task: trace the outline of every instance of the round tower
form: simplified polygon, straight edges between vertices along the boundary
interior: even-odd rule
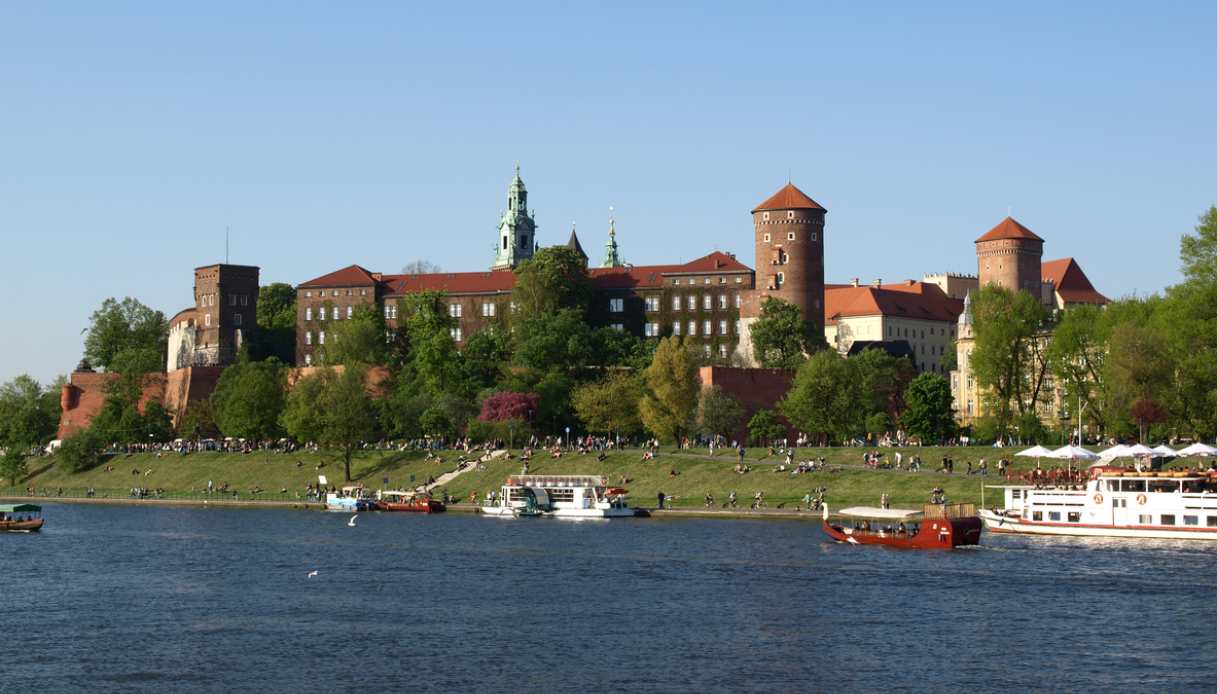
[[[792,184],[788,184],[752,210],[754,229],[756,288],[751,301],[742,306],[742,319],[757,318],[764,300],[769,297],[779,298],[799,307],[804,319],[813,323],[821,334],[824,326],[824,233],[826,209],[821,206]]]
[[[1016,291],[1025,291],[1040,299],[1042,292],[1042,267],[1043,239],[1012,218],[1008,217],[975,241],[978,265],[979,286],[994,284]]]

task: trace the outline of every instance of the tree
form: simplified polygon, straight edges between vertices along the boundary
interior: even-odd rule
[[[1138,323],[1124,323],[1113,327],[1110,339],[1110,353],[1106,362],[1106,377],[1114,406],[1137,422],[1141,436],[1145,436],[1147,424],[1164,420],[1162,404],[1174,375],[1174,364],[1168,351],[1165,337],[1151,326]]]
[[[1059,320],[1047,349],[1047,356],[1052,374],[1064,385],[1064,396],[1071,409],[1077,403],[1102,429],[1105,425],[1106,401],[1105,362],[1108,354],[1111,323],[1105,316],[1105,311],[1096,306],[1083,305],[1068,308]]]
[[[341,372],[328,368],[301,380],[289,396],[282,417],[283,427],[298,441],[311,441],[340,451],[344,462],[345,481],[351,481],[351,460],[354,453],[363,442],[373,439],[377,433],[376,409],[365,385],[367,372],[364,367],[345,367]]]
[[[220,431],[226,436],[256,440],[275,438],[280,432],[279,418],[286,404],[286,369],[274,358],[261,362],[240,362],[224,369],[210,400],[216,423]]]
[[[1043,396],[1042,389],[1047,372],[1046,339],[1041,332],[1047,315],[1037,298],[1027,293],[990,284],[982,288],[974,295],[972,310],[975,337],[971,359],[973,372],[981,388],[985,390],[1001,436],[1008,430],[1015,410],[1021,413],[1033,411]]]
[[[738,399],[722,390],[720,386],[714,385],[701,390],[697,417],[698,425],[702,433],[708,435],[719,435],[730,438],[743,427],[746,414]]]
[[[818,437],[823,444],[832,440],[843,441],[857,435],[864,427],[864,399],[858,384],[857,373],[852,363],[833,350],[824,350],[815,354],[799,368],[791,388],[778,405],[778,410],[799,430]]]
[[[660,341],[651,364],[644,373],[646,389],[639,405],[640,414],[643,424],[658,437],[677,441],[692,425],[700,388],[697,374],[686,347],[679,337],[670,337]]]
[[[511,355],[508,335],[504,330],[491,326],[475,333],[467,338],[460,354],[465,393],[475,393],[485,389],[494,387],[502,377],[504,366],[510,361]]]
[[[27,471],[27,449],[23,449],[16,446],[8,446],[0,457],[0,479],[8,478],[11,486],[17,486],[20,478],[24,477]]]
[[[904,396],[905,408],[900,422],[909,435],[917,439],[924,445],[932,445],[942,442],[953,434],[955,430],[952,395],[949,382],[944,376],[927,372],[919,375],[908,384]]]
[[[104,440],[91,428],[79,431],[65,438],[56,454],[57,463],[70,474],[90,469],[100,464],[105,446]]]
[[[515,314],[520,320],[555,312],[561,309],[574,309],[581,318],[586,310],[592,294],[592,286],[587,272],[584,258],[573,250],[563,246],[554,246],[541,249],[516,269],[517,278],[512,297],[516,307]]]
[[[284,283],[273,283],[259,288],[257,307],[257,329],[248,341],[250,358],[256,360],[264,360],[272,357],[287,365],[294,364],[295,355],[296,303],[296,291],[291,285]]]
[[[784,300],[770,296],[762,303],[760,316],[753,323],[750,330],[753,352],[759,364],[766,368],[796,369],[806,359],[805,354],[816,350],[823,342],[823,336],[815,334],[815,323],[804,320],[798,307]]]
[[[748,423],[748,432],[753,445],[767,445],[775,440],[784,437],[788,430],[773,410],[761,409],[755,413]]]
[[[515,340],[514,358],[517,365],[539,371],[560,370],[564,371],[584,366],[592,350],[591,330],[585,321],[581,312],[571,307],[547,313],[522,317],[515,321],[513,328]]]
[[[575,412],[588,431],[600,433],[630,436],[640,432],[642,427],[639,411],[639,403],[644,393],[644,380],[633,373],[619,371],[610,374],[602,380],[585,384],[576,388],[572,394],[572,400]]]
[[[398,380],[413,382],[412,391],[435,398],[445,393],[458,392],[461,379],[461,356],[452,337],[451,330],[456,327],[455,320],[448,314],[447,305],[443,293],[428,291],[407,296],[403,305],[405,316],[405,340],[408,346],[405,364],[409,376]]]
[[[1212,206],[1199,217],[1199,222],[1195,229],[1195,234],[1184,234],[1180,242],[1180,257],[1183,274],[1188,282],[1217,287],[1217,206]]]
[[[21,375],[0,386],[0,448],[18,448],[26,450],[34,446],[44,444],[54,438],[60,418],[60,404],[58,391],[44,390],[38,382],[28,375]]]
[[[163,367],[168,344],[168,322],[163,313],[149,308],[135,299],[127,297],[120,302],[113,298],[106,299],[100,308],[92,314],[85,338],[85,357],[94,365],[110,371],[117,355],[126,350],[148,350],[158,355],[159,367]]]
[[[428,260],[422,259],[417,259],[409,262],[404,265],[401,270],[402,274],[410,275],[421,274],[433,274],[442,272],[441,266]]]
[[[478,420],[485,422],[494,422],[512,420],[532,421],[539,410],[539,396],[535,393],[524,393],[503,391],[491,394],[483,400]]]
[[[915,375],[913,364],[908,358],[893,356],[880,349],[871,348],[849,358],[858,380],[859,390],[863,397],[868,433],[879,434],[890,428],[890,423],[897,420],[904,409],[904,391]],[[884,414],[882,419],[873,415]]]
[[[325,347],[325,363],[332,365],[362,365],[373,366],[384,365],[388,360],[389,343],[386,339],[388,331],[383,315],[372,306],[364,305],[354,309],[350,318],[332,323],[329,343]]]

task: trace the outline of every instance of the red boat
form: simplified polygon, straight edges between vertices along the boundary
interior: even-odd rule
[[[981,523],[973,504],[926,504],[922,511],[865,507],[845,508],[835,514],[830,522],[827,506],[824,510],[823,531],[833,539],[841,543],[876,545],[913,549],[950,549],[954,547],[979,544]]]
[[[33,504],[5,504],[0,506],[0,532],[36,532],[42,528],[44,520],[41,516],[41,507]]]
[[[392,491],[379,491],[375,504],[375,509],[380,511],[395,512],[433,513],[446,511],[444,504],[425,494],[418,494],[414,492]]]

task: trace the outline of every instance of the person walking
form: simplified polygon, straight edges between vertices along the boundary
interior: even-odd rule
[[[658,490],[657,495],[658,509],[664,509],[664,505],[666,498],[665,492],[659,491]]]

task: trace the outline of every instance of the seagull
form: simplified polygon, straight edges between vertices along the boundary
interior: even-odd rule
[[[357,514],[351,517],[348,522],[348,527],[354,527],[356,526]]]
[[[307,574],[307,577],[310,578],[317,576],[319,572],[317,570],[313,570]]]

